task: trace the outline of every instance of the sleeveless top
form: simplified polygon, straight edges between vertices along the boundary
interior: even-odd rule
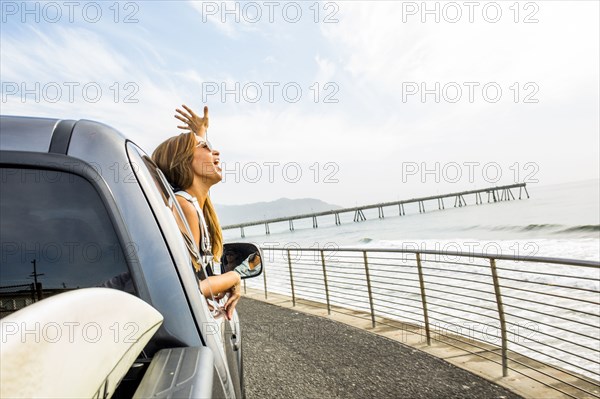
[[[200,270],[195,273],[201,281],[205,278],[204,269],[206,269],[208,277],[209,276],[213,275],[212,268],[213,270],[213,261],[212,248],[210,240],[210,236],[206,222],[202,211],[196,198],[185,191],[180,190],[174,193],[181,196],[193,205],[198,215],[200,227],[200,243],[199,248],[200,262]]]

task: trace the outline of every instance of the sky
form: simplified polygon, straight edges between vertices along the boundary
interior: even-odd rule
[[[599,48],[599,1],[501,1],[447,2],[377,1],[233,2],[209,1],[37,2],[1,1],[0,69],[2,114],[97,120],[114,127],[149,153],[162,141],[178,133],[175,109],[183,103],[198,111],[207,104],[210,114],[209,140],[221,153],[224,180],[210,191],[214,202],[229,205],[289,198],[315,198],[344,207],[523,182],[530,187],[599,178]]]

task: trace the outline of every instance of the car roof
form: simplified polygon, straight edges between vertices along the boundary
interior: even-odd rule
[[[86,120],[68,120],[64,119],[0,115],[0,151],[19,151],[62,154],[67,155],[72,136],[76,133],[76,125],[78,132],[82,129],[89,132],[91,128],[94,132],[94,144],[114,145],[126,141],[125,137],[121,133],[110,127],[98,122]],[[84,135],[83,140],[87,141],[88,136]]]
[[[0,150],[5,151],[20,151],[43,152],[48,152],[55,128],[60,121],[59,119],[29,117],[17,116],[0,116]]]

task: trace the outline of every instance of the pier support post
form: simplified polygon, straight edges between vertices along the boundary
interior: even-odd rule
[[[467,205],[466,201],[462,195],[460,194],[458,194],[455,198],[455,202],[454,207],[456,207],[458,202],[458,206],[460,207],[465,206]]]
[[[265,223],[265,229],[266,235],[270,235],[270,232],[268,223]]]
[[[318,228],[317,217],[315,216],[312,217],[313,221],[313,228]]]
[[[241,238],[245,238],[244,227],[240,227],[241,231]]]
[[[357,222],[366,220],[366,218],[363,213],[362,210],[359,209],[355,211],[354,221]]]
[[[438,201],[438,209],[441,210],[445,209],[445,207],[444,202],[442,197],[441,197],[437,199]]]
[[[400,203],[398,204],[399,210],[399,216],[401,216],[405,215],[404,204]]]
[[[289,221],[289,229],[290,231],[294,231],[294,228],[293,221],[291,218]]]

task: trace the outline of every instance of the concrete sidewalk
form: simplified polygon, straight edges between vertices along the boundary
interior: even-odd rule
[[[242,322],[245,378],[247,399],[270,398],[343,398],[519,398],[521,397],[489,381],[429,354],[398,342],[336,321],[244,297],[239,301],[238,308]]]

